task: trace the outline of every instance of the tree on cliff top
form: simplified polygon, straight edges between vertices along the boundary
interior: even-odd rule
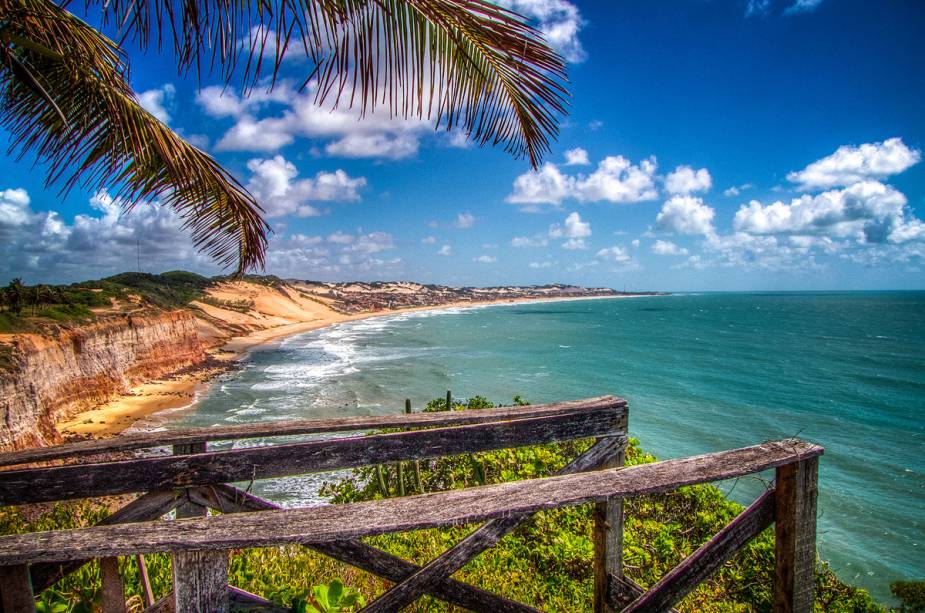
[[[479,144],[499,144],[516,156],[526,156],[535,168],[557,132],[558,117],[565,112],[564,62],[520,16],[484,0],[121,0],[85,0],[87,12],[100,11],[103,30],[111,26],[120,42],[131,39],[143,50],[172,44],[180,73],[217,69],[226,83],[241,77],[246,93],[268,76],[272,88],[284,58],[290,51],[305,55],[307,65],[303,87],[314,81],[317,102],[357,104],[363,115],[382,105],[394,116],[432,118],[437,128],[460,128]],[[52,0],[0,0],[0,124],[12,133],[11,149],[21,156],[32,150],[48,166],[47,183],[62,182],[65,191],[78,183],[91,189],[113,186],[128,208],[154,197],[179,212],[199,249],[221,264],[241,272],[263,265],[269,228],[254,197],[209,155],[190,144],[142,108],[129,83],[127,57],[121,46]]]

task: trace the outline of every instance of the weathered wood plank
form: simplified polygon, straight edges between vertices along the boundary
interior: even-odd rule
[[[233,586],[227,586],[230,613],[289,613],[292,609],[279,605]],[[153,605],[145,609],[143,613],[175,613],[174,596],[172,592]]]
[[[150,580],[147,569],[147,566],[143,555],[137,554],[135,558],[138,569],[140,581],[140,585],[142,593],[143,603],[145,607],[151,607],[155,602],[152,586]]]
[[[772,609],[777,613],[811,613],[813,609],[815,583],[814,579],[816,547],[816,510],[818,467],[818,458],[812,457],[797,463],[778,467],[776,473],[776,494],[774,600]]]
[[[5,536],[0,537],[0,565],[12,565],[30,562],[212,548],[224,549],[338,541],[378,534],[473,523],[510,515],[599,501],[615,496],[624,497],[668,491],[686,485],[730,479],[818,456],[824,452],[821,447],[794,438],[739,449],[636,466],[463,489],[445,492],[359,503],[219,516],[211,518],[153,522]]]
[[[565,411],[627,408],[626,400],[611,396],[592,398],[558,403],[520,407],[503,407],[473,411],[461,411],[352,417],[323,420],[286,421],[218,427],[207,427],[125,435],[107,439],[83,441],[20,451],[0,453],[0,466],[7,466],[156,447],[224,440],[234,440],[264,437],[370,430],[405,427],[441,427],[550,416]]]
[[[228,551],[198,550],[196,551],[178,551],[173,553],[173,577],[175,609],[176,613],[228,613],[230,601],[228,591]]]
[[[448,577],[461,568],[473,558],[494,545],[532,514],[514,515],[489,521],[409,577],[389,590],[362,610],[366,613],[386,613],[397,611],[410,604],[425,593],[430,585]],[[627,441],[625,437],[608,437],[599,441],[590,449],[563,468],[558,474],[573,474],[595,469],[609,461],[625,448]]]
[[[608,606],[615,610],[620,611],[626,606],[644,594],[646,590],[634,581],[625,576],[610,575],[608,583]],[[680,613],[674,608],[667,610],[671,613]]]
[[[195,517],[204,517],[208,515],[207,508],[190,501],[188,495],[185,495],[176,508],[176,518],[179,519]],[[190,443],[178,444],[173,446],[173,455],[178,456],[183,456],[193,454],[201,454],[207,452],[207,442]]]
[[[593,565],[594,581],[593,606],[595,613],[610,613],[607,596],[610,575],[622,577],[623,509],[623,501],[619,498],[612,498],[603,502],[595,504],[593,533],[594,555]],[[607,461],[602,468],[615,468],[622,467],[625,461],[624,446]]]
[[[180,493],[175,491],[162,491],[146,493],[102,520],[96,525],[109,525],[154,520],[172,511],[177,505],[180,499]],[[38,592],[43,591],[67,575],[75,571],[92,560],[90,558],[75,560],[61,563],[51,562],[35,564],[30,569],[34,589]]]
[[[87,464],[0,472],[0,505],[113,495],[148,490],[160,490],[336,470],[406,459],[423,459],[467,452],[498,449],[621,433],[625,431],[626,414],[621,410],[608,409],[592,411],[569,411],[555,416],[308,442],[189,455],[146,458],[101,464]]]
[[[772,489],[764,493],[751,505],[718,533],[668,573],[637,600],[623,609],[623,613],[656,613],[667,610],[677,603],[699,584],[709,577],[745,545],[773,523],[775,511],[775,494]]]
[[[118,558],[113,557],[99,559],[101,578],[101,605],[103,613],[126,613],[125,601],[124,585],[118,566]]]
[[[34,596],[28,568],[25,564],[13,566],[0,566],[0,604],[4,613],[27,613],[35,611]]]
[[[348,540],[328,543],[303,544],[308,548],[396,583],[400,582],[418,571],[421,567],[358,540]],[[452,579],[445,579],[429,586],[428,593],[449,603],[474,611],[490,611],[494,613],[539,613],[537,609]],[[231,486],[222,485],[204,487],[191,492],[196,499],[214,509],[229,513],[244,511],[254,511],[280,509],[277,505]]]

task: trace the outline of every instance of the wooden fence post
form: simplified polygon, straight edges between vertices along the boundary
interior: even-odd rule
[[[816,545],[816,510],[818,467],[818,458],[815,457],[781,466],[776,469],[775,550],[774,601],[772,610],[776,613],[812,613],[814,604]]]
[[[180,551],[172,554],[175,607],[175,613],[193,613],[204,611],[223,613],[229,611],[228,584],[228,551]],[[176,519],[208,516],[208,508],[187,500],[176,508]],[[207,452],[207,442],[173,445],[174,455],[182,455]]]
[[[125,597],[123,580],[119,572],[118,561],[118,557],[108,557],[99,559],[102,586],[101,591],[101,605],[103,613],[125,613],[126,609],[125,604]]]
[[[593,536],[594,548],[594,613],[609,613],[615,609],[608,602],[609,577],[612,575],[619,578],[623,578],[622,560],[623,538],[623,498],[611,497],[605,502],[595,504]],[[623,467],[625,459],[625,447],[608,461],[602,465],[601,469]]]
[[[23,564],[15,566],[0,566],[0,609],[5,613],[35,612],[34,595],[28,565]]]

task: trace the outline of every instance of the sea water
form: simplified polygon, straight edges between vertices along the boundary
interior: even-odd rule
[[[610,394],[626,397],[630,404],[630,433],[662,460],[796,436],[825,446],[820,468],[818,549],[844,579],[870,589],[876,598],[887,599],[890,580],[925,578],[925,292],[849,293],[697,294],[506,305],[403,314],[347,323],[289,338],[271,350],[254,352],[241,369],[219,380],[192,410],[173,415],[168,427],[396,413],[409,397],[416,408],[452,389],[455,399],[478,395],[507,404],[515,394],[536,403]],[[318,484],[332,475],[276,480],[258,485],[258,492],[285,504],[316,502]],[[734,498],[746,504],[765,487],[758,479],[721,484]]]

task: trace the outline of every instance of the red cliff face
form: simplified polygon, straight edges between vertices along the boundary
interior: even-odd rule
[[[56,339],[35,335],[19,335],[14,338],[16,367],[10,372],[0,372],[0,448],[5,450],[52,444],[62,439],[53,426],[56,422],[127,392],[133,384],[163,376],[184,367],[202,362],[207,357],[196,331],[195,319],[190,312],[176,311],[155,315],[122,317],[63,332]]]

